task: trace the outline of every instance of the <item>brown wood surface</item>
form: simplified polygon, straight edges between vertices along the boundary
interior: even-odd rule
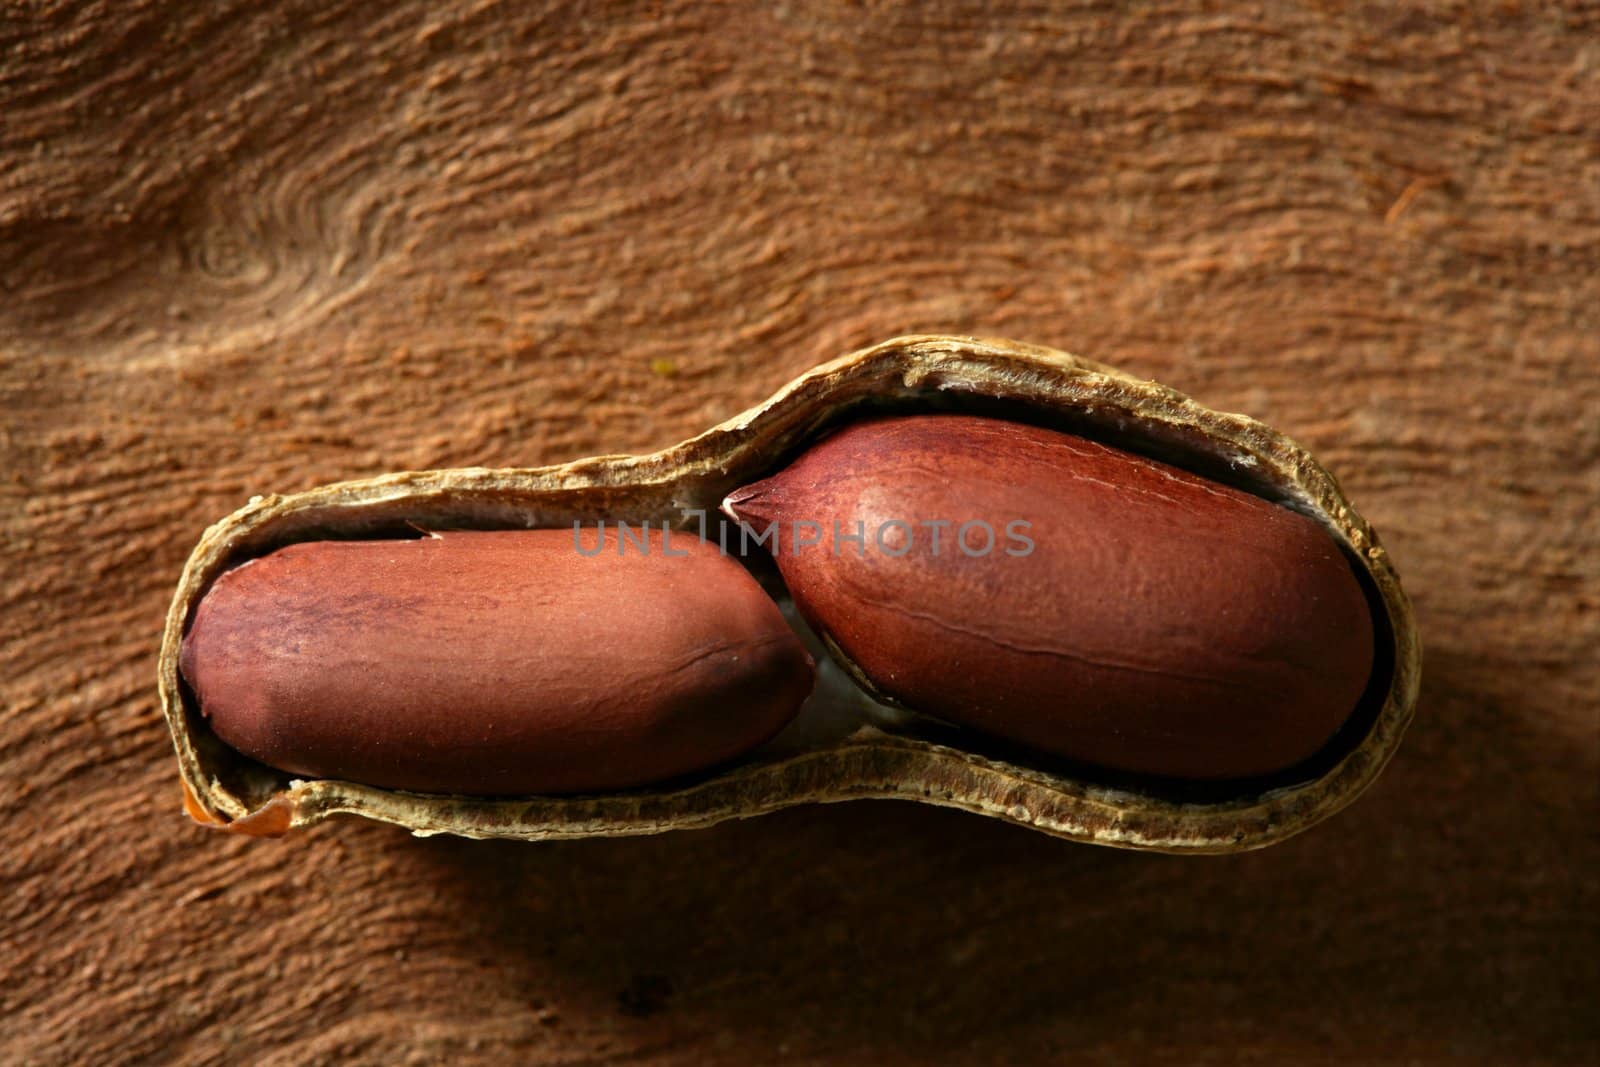
[[[1600,665],[1600,16],[1591,4],[1367,5],[1062,4],[995,15],[980,6],[191,3],[149,1],[0,7],[0,360],[4,714],[0,735],[0,1063],[1309,1063],[1594,1062],[1600,994]],[[893,802],[814,808],[658,838],[530,846],[431,839],[349,822],[278,842],[227,837],[187,822],[155,693],[155,651],[170,590],[200,529],[255,494],[417,466],[534,464],[670,444],[734,413],[817,361],[909,331],[1009,334],[1117,364],[1283,428],[1325,459],[1384,537],[1417,605],[1426,651],[1423,695],[1411,736],[1380,783],[1354,808],[1287,844],[1231,859],[1178,859],[1076,846],[971,816]]]

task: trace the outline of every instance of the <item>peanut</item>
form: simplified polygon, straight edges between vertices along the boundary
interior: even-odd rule
[[[812,662],[774,603],[741,565],[691,535],[651,532],[646,548],[620,545],[613,527],[596,555],[596,530],[555,529],[502,532],[449,532],[412,540],[296,543],[224,573],[201,600],[181,649],[181,670],[217,737],[243,754],[290,773],[421,792],[490,795],[597,792],[651,784],[722,763],[763,743],[793,718],[812,686]]]
[[[777,562],[797,606],[873,689],[905,707],[1057,756],[1135,774],[1196,780],[1242,778],[1282,771],[1318,752],[1357,707],[1374,666],[1374,630],[1365,593],[1339,546],[1320,524],[1286,508],[1156,461],[1053,430],[977,416],[921,415],[859,422],[812,446],[788,467],[727,497],[725,511],[758,529],[777,523]]]

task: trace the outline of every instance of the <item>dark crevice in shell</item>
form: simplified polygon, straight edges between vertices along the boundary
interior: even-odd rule
[[[1165,463],[1291,509],[1318,516],[1285,487],[1244,464],[1236,454],[1227,454],[1193,430],[1154,426],[1121,417],[1110,409],[1078,410],[1052,410],[1025,400],[987,397],[967,392],[921,390],[891,397],[868,397],[834,410],[747,481],[753,481],[777,473],[814,445],[854,423],[883,416],[946,413],[973,415],[1035,426],[1066,433]]]

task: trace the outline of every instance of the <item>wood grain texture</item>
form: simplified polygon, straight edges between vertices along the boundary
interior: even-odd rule
[[[1600,948],[1600,141],[1600,16],[1588,5],[1213,5],[1164,0],[1133,13],[1090,2],[987,13],[982,6],[181,3],[8,5],[0,14],[0,491],[4,717],[0,722],[0,1060],[9,1063],[747,1063],[751,1062],[1578,1063],[1594,1056]],[[1385,539],[1417,608],[1428,657],[1416,725],[1382,781],[1355,807],[1306,835],[1260,853],[1195,861],[1090,849],[955,813],[884,803],[809,809],[665,837],[533,846],[411,838],[375,825],[329,825],[279,843],[228,838],[184,821],[154,687],[155,650],[170,588],[201,528],[251,496],[410,466],[535,464],[671,444],[748,405],[811,364],[897,333],[1014,335],[1120,365],[1287,430],[1329,464]]]

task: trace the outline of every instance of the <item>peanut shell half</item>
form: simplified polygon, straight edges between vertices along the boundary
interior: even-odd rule
[[[1054,350],[1000,340],[915,335],[892,340],[818,367],[783,387],[770,400],[686,442],[650,455],[600,457],[538,469],[418,471],[330,485],[287,496],[258,497],[205,532],[185,568],[168,615],[159,667],[161,699],[176,749],[188,813],[200,821],[247,834],[278,834],[343,813],[402,825],[415,833],[533,840],[654,833],[755,815],[796,804],[879,797],[909,799],[996,817],[1070,839],[1119,847],[1172,852],[1228,852],[1260,847],[1291,836],[1345,806],[1375,779],[1400,742],[1418,694],[1420,648],[1410,609],[1387,554],[1327,471],[1291,440],[1252,419],[1209,410],[1169,388]],[[1347,553],[1365,588],[1375,627],[1375,665],[1363,704],[1320,754],[1290,776],[1186,785],[1122,777],[990,741],[877,703],[839,669],[826,669],[799,719],[768,744],[711,773],[640,789],[582,796],[478,798],[395,791],[330,779],[299,779],[239,756],[213,735],[178,673],[179,650],[200,598],[225,571],[284,546],[302,541],[415,536],[415,529],[519,529],[622,521],[693,529],[735,489],[772,475],[835,427],[872,415],[919,412],[975,413],[1058,429],[1155,458],[1295,510],[1321,524]],[[760,576],[782,600],[782,585],[768,573]]]

